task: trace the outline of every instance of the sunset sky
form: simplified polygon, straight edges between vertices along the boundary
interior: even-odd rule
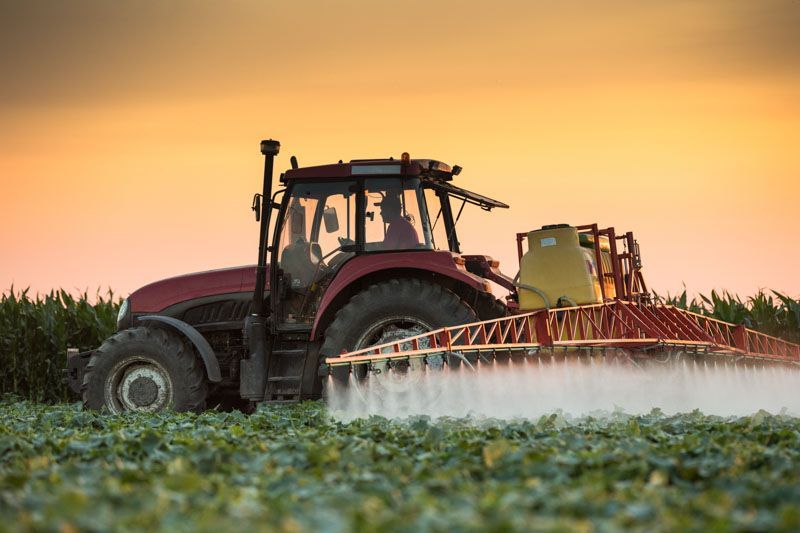
[[[0,291],[30,286],[34,291],[112,288],[123,295],[150,281],[177,274],[255,262],[258,229],[248,205],[260,185],[263,164],[258,141],[271,136],[283,144],[277,167],[283,170],[294,153],[302,165],[411,153],[463,166],[458,184],[509,203],[512,209],[501,212],[466,211],[458,227],[464,251],[494,255],[509,276],[517,272],[513,234],[551,223],[598,223],[636,232],[641,245],[647,281],[659,292],[729,290],[745,296],[765,286],[800,297],[800,0],[441,1],[268,2],[264,1],[0,1]]]

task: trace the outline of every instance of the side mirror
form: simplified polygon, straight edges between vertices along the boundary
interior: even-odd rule
[[[255,213],[255,218],[256,222],[259,222],[261,217],[261,202],[262,194],[254,194],[253,200],[251,208]]]
[[[339,225],[338,216],[335,207],[326,207],[323,212],[323,220],[325,229],[327,233],[333,233],[339,230]]]
[[[297,209],[293,209],[290,216],[290,231],[292,235],[305,235],[305,220],[303,212]]]

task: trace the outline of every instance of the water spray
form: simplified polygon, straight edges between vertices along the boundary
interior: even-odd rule
[[[621,352],[610,356],[596,355],[579,358],[545,355],[517,364],[486,363],[479,360],[475,365],[424,371],[420,379],[409,379],[407,388],[388,390],[382,380],[388,379],[386,375],[370,375],[363,379],[351,378],[347,387],[327,379],[325,395],[333,415],[346,420],[374,415],[397,419],[417,414],[435,417],[489,417],[505,419],[527,418],[535,419],[558,411],[575,417],[598,416],[621,411],[627,414],[645,414],[657,408],[668,414],[698,410],[708,415],[731,416],[749,415],[761,410],[800,416],[800,369],[767,365],[740,365],[724,362],[703,360],[674,353],[662,359],[629,357]]]

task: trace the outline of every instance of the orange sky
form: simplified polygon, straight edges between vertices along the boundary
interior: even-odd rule
[[[517,272],[513,234],[549,223],[598,223],[637,232],[650,285],[661,292],[680,290],[684,282],[692,293],[724,288],[746,296],[762,286],[800,295],[798,228],[800,220],[800,2],[793,0],[625,1],[411,2],[140,2],[0,0],[0,287],[90,289],[109,286],[124,294],[154,279],[186,272],[249,263],[255,261],[257,227],[248,208],[252,194],[259,189],[263,161],[257,149],[260,138],[277,137],[284,147],[277,166],[284,169],[293,153],[304,165],[409,152],[415,157],[433,157],[464,166],[459,184],[510,203],[509,212],[466,211],[458,228],[464,250],[495,255],[510,276]]]

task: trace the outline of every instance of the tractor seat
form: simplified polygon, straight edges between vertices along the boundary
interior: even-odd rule
[[[282,252],[280,262],[280,267],[291,276],[293,283],[293,288],[304,288],[310,286],[314,279],[315,274],[318,270],[319,265],[322,259],[322,253],[320,245],[315,242],[309,242],[302,238],[298,238],[296,241],[286,246]]]

